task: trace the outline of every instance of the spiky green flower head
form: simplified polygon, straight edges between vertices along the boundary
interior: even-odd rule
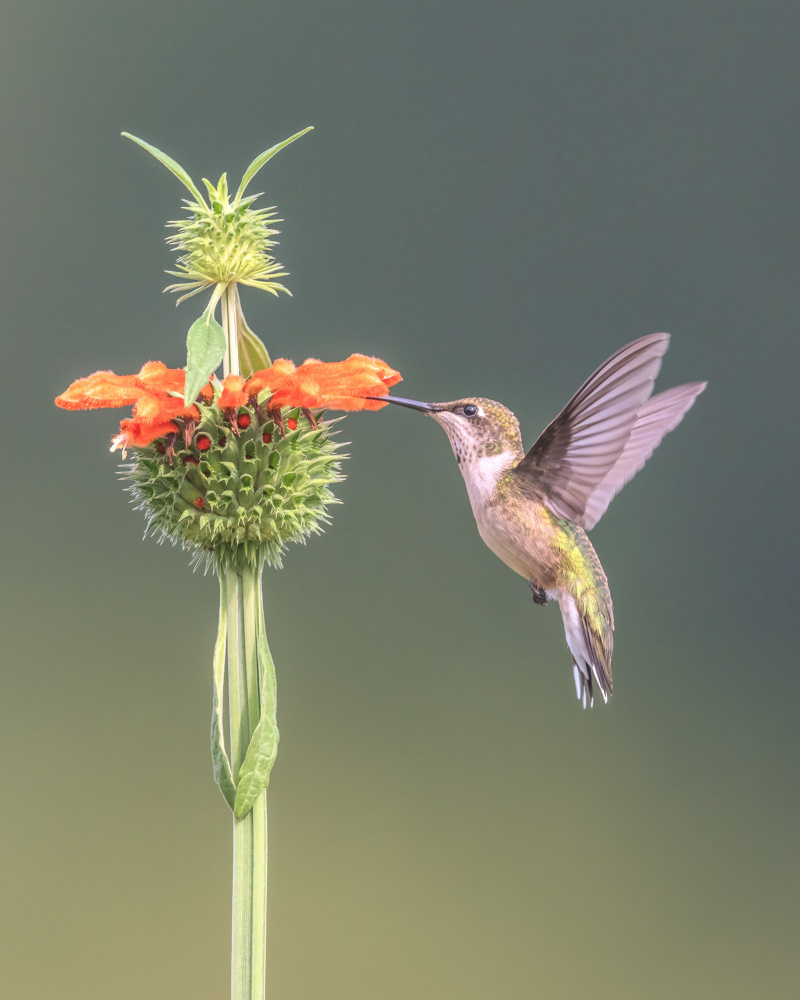
[[[288,290],[274,279],[287,274],[268,252],[276,245],[272,237],[279,233],[270,226],[276,220],[274,207],[256,210],[251,207],[260,194],[244,197],[247,186],[259,170],[279,151],[311,130],[307,128],[262,153],[248,167],[235,194],[231,197],[228,190],[227,175],[223,174],[216,186],[204,178],[208,199],[204,198],[186,170],[164,152],[129,133],[122,133],[144,148],[169,169],[191,193],[192,198],[183,200],[190,217],[168,223],[168,227],[177,230],[166,242],[182,254],[177,261],[178,270],[167,272],[184,280],[167,288],[171,291],[182,292],[181,301],[215,285],[219,293],[232,283],[247,284],[276,294]]]
[[[194,551],[194,563],[214,563],[218,567],[232,566],[238,571],[266,562],[280,567],[283,553],[290,542],[304,542],[309,535],[319,533],[330,520],[327,505],[338,502],[330,488],[342,480],[340,444],[333,439],[335,420],[317,423],[300,409],[271,413],[259,404],[224,413],[215,402],[209,405],[198,404],[201,416],[195,427],[189,421],[178,435],[170,434],[137,451],[133,461],[122,465],[123,476],[133,481],[129,489],[147,518],[147,533]]]
[[[167,226],[177,232],[167,238],[167,243],[182,254],[177,261],[177,270],[168,272],[184,281],[168,286],[168,291],[182,292],[179,302],[214,285],[226,285],[235,282],[259,288],[277,295],[279,291],[291,294],[285,286],[275,280],[288,274],[268,251],[277,244],[272,238],[280,232],[270,226],[277,221],[274,207],[257,210],[250,207],[260,195],[253,195],[233,203],[229,196],[227,178],[224,173],[216,187],[204,178],[209,204],[184,198],[184,203],[190,214],[188,218],[170,222]]]

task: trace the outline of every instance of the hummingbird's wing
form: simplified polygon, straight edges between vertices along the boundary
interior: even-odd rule
[[[641,469],[666,434],[675,429],[694,402],[695,398],[705,389],[707,382],[699,382],[679,386],[651,397],[639,411],[621,455],[588,499],[581,524],[587,530],[593,528],[605,512],[611,500],[634,475]]]
[[[558,516],[585,526],[585,517],[590,500],[622,456],[640,410],[652,394],[654,382],[669,344],[669,334],[657,333],[635,340],[615,353],[586,380],[559,415],[550,423],[527,454],[512,471],[521,486],[530,490]]]

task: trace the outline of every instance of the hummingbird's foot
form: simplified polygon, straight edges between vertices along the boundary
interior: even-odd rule
[[[317,429],[317,422],[313,414],[310,409],[306,407],[302,407],[301,410],[302,414],[306,417],[310,424],[313,429]]]
[[[529,586],[532,593],[534,603],[540,606],[544,606],[548,603],[548,599],[545,590],[531,581],[529,581]]]

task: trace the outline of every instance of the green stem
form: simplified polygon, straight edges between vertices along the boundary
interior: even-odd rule
[[[266,809],[266,789],[258,795],[251,810],[242,817],[233,819],[233,884],[231,994],[232,1000],[263,1000],[265,993],[266,947],[267,818]],[[260,688],[258,638],[263,625],[260,585],[261,566],[239,572],[230,567],[225,569],[228,631],[227,662],[230,719],[231,763],[234,781],[238,781],[247,748],[260,717]]]
[[[227,287],[221,298],[221,310],[222,324],[226,339],[226,350],[223,365],[224,376],[231,374],[240,375],[240,367],[238,345],[237,288],[235,282],[231,282]]]

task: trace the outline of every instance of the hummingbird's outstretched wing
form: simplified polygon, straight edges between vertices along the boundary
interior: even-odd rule
[[[665,434],[677,424],[704,385],[696,384],[656,396],[662,403],[642,412],[650,396],[670,339],[667,333],[659,333],[640,338],[617,351],[586,380],[559,415],[550,423],[527,454],[512,471],[520,485],[540,499],[558,516],[587,528],[595,524],[614,495],[644,463]]]
[[[634,475],[641,469],[666,434],[676,428],[697,397],[706,388],[707,382],[698,382],[679,386],[651,397],[639,410],[627,441],[619,458],[588,499],[583,516],[582,526],[588,530],[594,527],[605,512],[611,500]]]

